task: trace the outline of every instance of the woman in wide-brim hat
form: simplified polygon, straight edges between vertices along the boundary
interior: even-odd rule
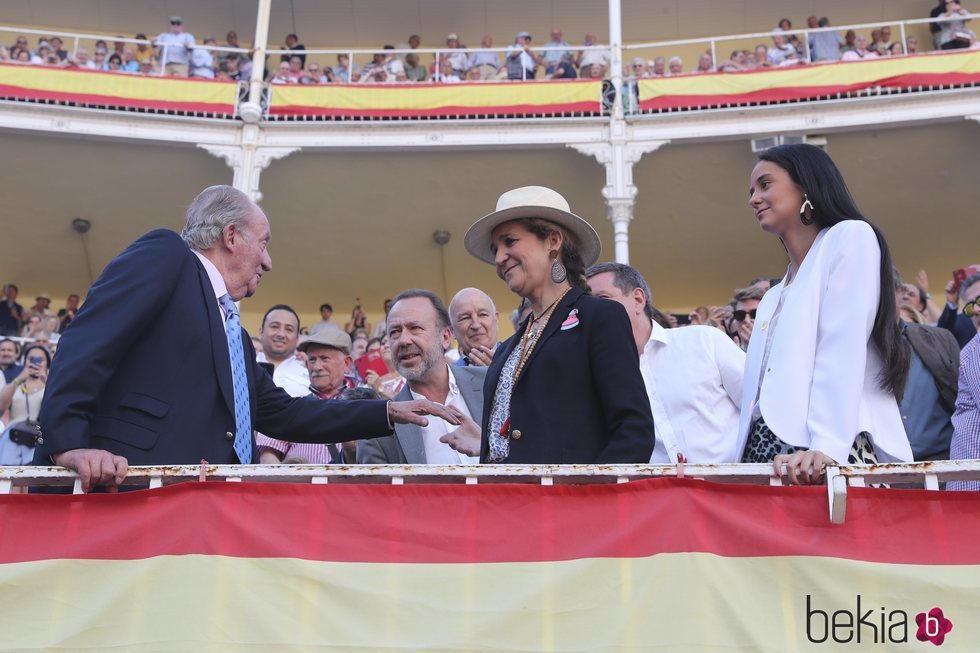
[[[495,463],[648,463],[654,444],[653,423],[628,317],[620,304],[591,296],[584,274],[586,267],[599,260],[600,238],[588,222],[570,212],[568,202],[554,190],[530,185],[502,194],[495,211],[476,221],[467,232],[463,244],[474,257],[493,265],[512,292],[528,300],[532,312],[515,334],[498,348],[485,378],[480,460]]]

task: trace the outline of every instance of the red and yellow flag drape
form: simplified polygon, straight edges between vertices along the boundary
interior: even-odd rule
[[[934,54],[868,59],[857,61],[808,66],[796,66],[758,71],[718,73],[638,80],[639,108],[649,111],[751,105],[816,99],[846,95],[878,88],[899,90],[975,84],[980,83],[980,50],[949,54]]]
[[[640,111],[661,111],[766,104],[848,96],[882,89],[891,92],[980,84],[980,51],[960,52],[871,59],[830,65],[796,66],[760,71],[690,75],[636,81]],[[602,81],[596,80],[438,84],[348,85],[271,85],[268,114],[277,118],[365,119],[601,115]],[[173,111],[233,116],[235,108],[236,83],[170,78],[0,63],[0,99],[60,102],[88,106]]]
[[[980,597],[980,497],[973,494],[850,488],[845,525],[830,524],[825,489],[718,485],[683,478],[604,485],[331,485],[196,483],[111,495],[67,496],[0,496],[0,645],[4,650],[127,651],[682,651],[693,652],[859,650],[877,641],[882,650],[930,650],[941,633],[943,651],[975,651],[980,625],[974,617]]]
[[[598,114],[601,108],[601,80],[578,80],[563,82],[499,82],[391,85],[365,84],[311,86],[297,85],[271,85],[269,114],[273,116],[303,116],[340,118],[361,117],[380,118],[403,117],[491,117],[517,115]]]
[[[22,100],[67,103],[84,106],[158,110],[205,114],[217,114],[230,117],[234,115],[238,87],[236,83],[196,79],[185,79],[170,77],[149,77],[140,75],[79,69],[68,69],[20,64],[0,64],[0,98],[8,100]]]

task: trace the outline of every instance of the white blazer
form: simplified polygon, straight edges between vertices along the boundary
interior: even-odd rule
[[[784,279],[767,292],[759,305],[746,358],[737,452],[744,451],[758,394],[760,412],[771,431],[788,444],[821,451],[844,465],[857,433],[870,432],[879,461],[912,461],[912,453],[895,396],[881,389],[878,379],[882,366],[881,357],[871,339],[880,293],[880,249],[871,225],[859,220],[846,220],[820,232],[788,288]],[[759,391],[760,375],[771,318],[783,294],[783,306],[774,332],[766,373]]]

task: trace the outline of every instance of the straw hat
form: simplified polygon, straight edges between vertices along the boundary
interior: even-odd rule
[[[495,257],[491,249],[491,233],[499,225],[512,220],[526,218],[540,218],[554,223],[562,227],[572,235],[579,253],[586,267],[590,266],[598,260],[601,249],[600,239],[596,231],[587,221],[571,212],[567,200],[554,190],[539,186],[526,186],[506,192],[499,197],[495,211],[477,220],[468,230],[464,237],[464,247],[475,258],[494,265]]]

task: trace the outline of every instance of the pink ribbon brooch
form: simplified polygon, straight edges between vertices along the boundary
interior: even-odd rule
[[[580,322],[577,316],[579,310],[575,309],[572,309],[565,320],[561,325],[560,329],[564,331],[565,330],[569,330],[579,326]]]

